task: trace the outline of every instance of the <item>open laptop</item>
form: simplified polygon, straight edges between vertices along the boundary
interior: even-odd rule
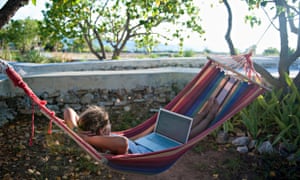
[[[193,118],[180,114],[161,108],[158,114],[155,128],[153,132],[147,135],[136,140],[135,141],[136,143],[145,147],[149,149],[154,152],[155,151],[159,151],[170,148],[178,146],[187,142],[190,133],[193,120]]]

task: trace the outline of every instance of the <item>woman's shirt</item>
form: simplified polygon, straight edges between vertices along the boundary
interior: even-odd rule
[[[128,140],[128,153],[131,154],[140,153],[144,154],[142,153],[147,153],[152,152],[151,150],[145,147],[135,143],[135,142],[127,138]]]

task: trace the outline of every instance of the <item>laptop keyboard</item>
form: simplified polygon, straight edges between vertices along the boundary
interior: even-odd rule
[[[175,142],[169,140],[165,140],[167,139],[159,135],[154,135],[156,136],[149,136],[148,139],[155,144],[161,146],[168,148],[171,147],[178,146],[179,144]]]

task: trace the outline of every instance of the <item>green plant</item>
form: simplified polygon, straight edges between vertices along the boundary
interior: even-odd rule
[[[227,122],[223,123],[223,129],[225,133],[228,133],[229,131],[233,131],[234,127],[233,123],[230,121],[225,121]]]
[[[20,54],[16,56],[16,60],[20,62],[25,62],[40,63],[46,60],[46,58],[42,56],[41,55],[39,51],[38,51],[33,50],[29,51],[23,54]]]
[[[192,50],[186,50],[183,52],[183,56],[186,57],[193,57],[195,54],[196,53]]]
[[[300,110],[299,112],[300,95],[299,91],[291,79],[286,74],[286,81],[289,87],[289,92],[287,93],[280,89],[275,89],[271,92],[267,92],[264,96],[259,97],[245,109],[241,111],[240,115],[241,121],[245,126],[250,136],[255,139],[259,142],[263,141],[267,139],[271,140],[273,145],[283,142],[291,143],[297,146],[300,144]]]
[[[8,46],[7,46],[1,51],[0,52],[0,57],[6,60],[12,60],[12,54]]]
[[[266,49],[265,49],[263,53],[263,55],[267,56],[270,55],[279,55],[279,52],[276,48],[270,47]]]
[[[280,96],[282,96],[279,100],[279,106],[276,106],[276,109],[274,113],[274,119],[278,127],[280,132],[275,138],[273,142],[273,144],[275,144],[281,141],[285,141],[290,142],[296,145],[300,144],[300,113],[299,109],[300,95],[299,91],[293,82],[291,78],[286,74],[285,77],[287,83],[289,87],[289,93],[282,95]]]
[[[264,123],[265,125],[267,120],[266,118],[272,109],[270,106],[269,108],[266,102],[265,103],[265,99],[263,96],[259,96],[251,105],[241,111],[240,116],[241,114],[241,122],[246,126],[248,134],[253,138],[256,139],[259,137],[260,133],[262,133],[264,130]]]

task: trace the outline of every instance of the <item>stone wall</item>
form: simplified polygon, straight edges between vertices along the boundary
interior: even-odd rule
[[[88,105],[95,105],[104,106],[109,113],[112,121],[116,124],[119,129],[126,128],[129,127],[123,127],[129,125],[134,126],[148,118],[155,113],[158,108],[165,105],[177,95],[178,91],[182,89],[186,83],[181,82],[179,83],[173,82],[175,83],[161,85],[156,87],[150,86],[145,86],[135,87],[131,89],[119,88],[121,89],[84,89],[70,90],[66,92],[61,92],[58,90],[51,93],[45,92],[38,94],[39,98],[47,101],[47,107],[51,110],[55,112],[58,117],[62,117],[63,110],[67,107],[71,107],[78,112],[82,112]],[[32,113],[32,102],[29,97],[21,93],[13,97],[1,97],[0,104],[0,125],[1,125],[14,120],[18,117],[23,116],[28,116],[27,120],[30,120],[30,116]],[[36,108],[35,112],[39,116],[39,111]]]
[[[40,99],[47,101],[47,107],[51,110],[55,112],[57,116],[62,118],[63,110],[67,107],[71,107],[79,113],[86,109],[88,105],[95,105],[104,106],[109,113],[113,122],[114,120],[120,129],[130,128],[125,126],[134,126],[145,120],[151,116],[161,107],[165,105],[172,100],[183,87],[198,73],[206,60],[202,58],[190,58],[192,59],[134,60],[103,62],[95,61],[91,62],[54,64],[41,64],[19,63],[13,64],[14,69],[21,74],[24,80]],[[3,74],[0,78],[0,126],[6,123],[14,120],[20,117],[28,116],[24,119],[29,120],[32,113],[32,102],[24,93],[21,89],[14,86]],[[39,115],[38,109],[35,114]]]

